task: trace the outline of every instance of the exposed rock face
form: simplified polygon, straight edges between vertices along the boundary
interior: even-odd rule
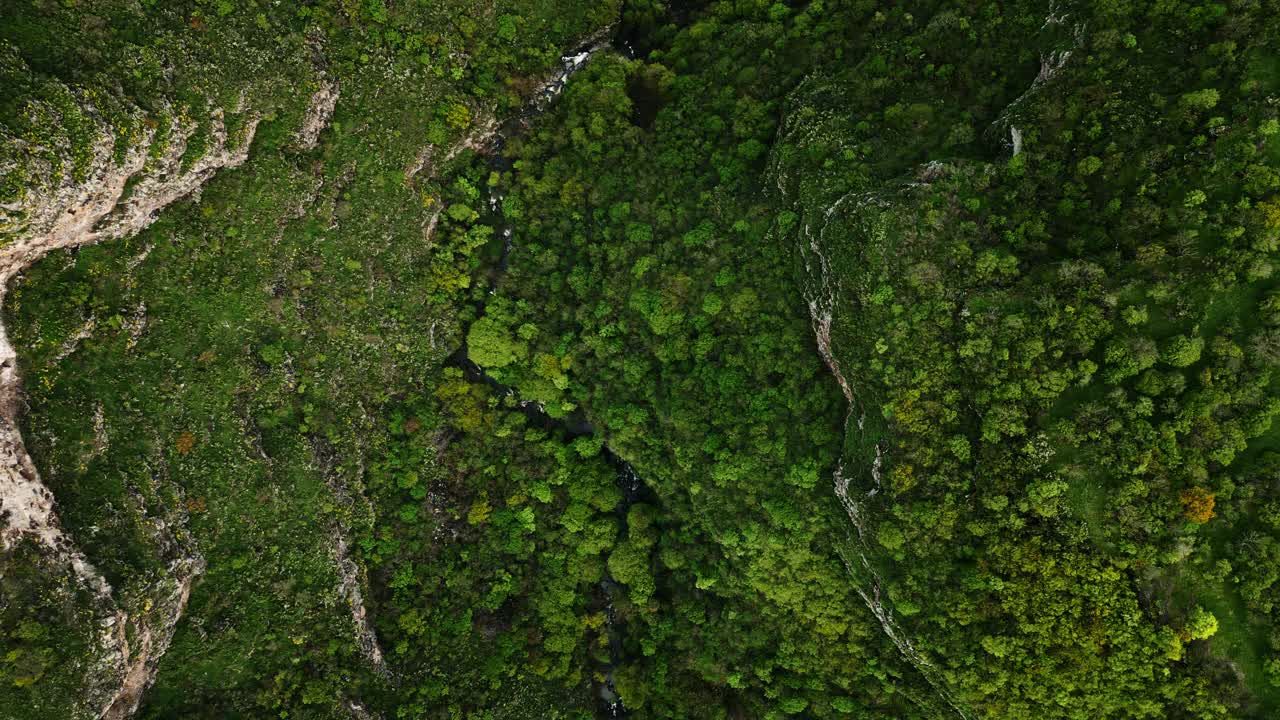
[[[1040,52],[1040,69],[1026,91],[1003,109],[988,129],[989,137],[999,140],[1011,150],[1011,157],[1021,154],[1023,147],[1023,133],[1016,125],[1020,118],[1021,110],[1038,94],[1052,87],[1054,80],[1068,64],[1076,51],[1085,45],[1086,26],[1082,23],[1071,23],[1071,3],[1051,0],[1046,18],[1041,29],[1042,33],[1055,38],[1054,48]],[[1002,139],[1006,132],[1010,135],[1007,142]]]
[[[191,122],[174,129],[162,153],[151,155],[157,133],[149,129],[117,162],[114,152],[115,139],[106,123],[100,123],[98,140],[93,146],[89,173],[81,182],[66,175],[56,187],[26,194],[18,205],[0,208],[7,233],[0,248],[0,306],[10,282],[26,268],[51,251],[130,236],[149,226],[162,208],[193,193],[219,169],[238,166],[245,161],[259,119],[249,116],[238,139],[230,139],[221,109],[211,114],[207,152],[184,167],[183,157],[198,126]],[[151,602],[147,612],[132,616],[114,600],[111,586],[60,528],[51,492],[44,486],[20,434],[18,420],[24,407],[16,353],[0,321],[0,549],[7,548],[20,537],[31,534],[52,551],[54,557],[69,564],[79,580],[96,594],[100,616],[100,653],[91,674],[84,704],[96,716],[113,720],[131,716],[154,677],[157,662],[167,648],[188,599],[192,583],[204,569],[204,559],[179,551],[166,576],[149,594]]]
[[[860,473],[845,464],[850,455],[842,457],[833,473],[833,491],[849,519],[850,531],[846,540],[835,544],[856,592],[903,659],[932,687],[934,698],[922,699],[936,716],[972,717],[951,691],[947,678],[900,624],[883,578],[876,567],[871,499],[880,493],[884,445],[866,440],[865,413],[872,407],[866,398],[859,398],[857,379],[842,369],[840,339],[850,337],[850,316],[858,312],[860,300],[868,295],[867,279],[838,263],[867,249],[841,244],[850,226],[867,235],[877,232],[875,217],[898,202],[898,192],[926,185],[954,171],[950,164],[932,163],[921,165],[892,185],[855,184],[839,193],[828,191],[824,176],[793,160],[786,149],[821,144],[838,148],[847,136],[847,116],[827,104],[839,100],[841,88],[828,86],[821,77],[804,83],[795,93],[795,103],[807,111],[786,116],[771,161],[770,177],[779,197],[795,209],[795,242],[803,267],[802,298],[807,304],[817,350],[840,388],[846,402],[844,436],[874,452],[864,468],[872,486],[861,490],[851,482]]]
[[[320,133],[328,125],[340,96],[340,91],[336,82],[325,81],[319,90],[313,94],[304,118],[303,124],[295,136],[296,143],[301,150],[313,150],[318,143]]]
[[[0,510],[4,523],[0,538],[6,547],[23,534],[32,534],[71,564],[77,576],[101,598],[109,598],[110,588],[106,582],[64,535],[57,522],[53,507],[53,496],[43,484],[28,454],[16,423],[21,409],[21,391],[16,354],[0,326]]]
[[[210,151],[183,170],[182,157],[196,128],[194,123],[176,129],[170,144],[150,169],[146,166],[155,131],[149,131],[142,142],[129,149],[121,163],[113,162],[114,138],[105,131],[94,147],[92,169],[87,180],[77,184],[68,179],[55,192],[44,194],[28,193],[23,211],[26,222],[0,249],[0,304],[13,277],[49,252],[133,235],[150,225],[162,208],[198,190],[218,169],[238,166],[246,160],[258,120],[250,117],[241,140],[230,146],[221,110],[213,112]],[[110,592],[104,581],[71,546],[60,529],[54,512],[52,496],[43,485],[27,453],[16,424],[22,405],[16,354],[0,322],[0,509],[5,517],[0,539],[4,546],[22,534],[34,534],[46,544],[68,554],[80,577],[101,593]],[[131,180],[136,182],[126,198],[126,189]]]
[[[443,166],[457,157],[465,150],[479,151],[487,148],[497,134],[499,127],[497,119],[491,115],[484,115],[474,126],[470,132],[447,148],[437,161],[438,147],[434,145],[426,145],[405,169],[405,180],[410,183],[420,172],[429,179],[434,177],[438,167]]]
[[[185,610],[194,580],[203,572],[205,565],[203,558],[197,556],[193,558],[182,558],[169,566],[170,576],[161,582],[162,590],[154,594],[152,607],[147,616],[130,620],[137,628],[137,648],[131,648],[124,631],[126,623],[117,623],[121,653],[126,659],[123,677],[117,690],[99,716],[104,720],[123,720],[131,716],[137,709],[144,693],[154,680],[160,658],[164,655],[173,637],[178,622]]]
[[[333,551],[339,574],[339,582],[338,593],[349,606],[356,632],[356,639],[365,660],[380,674],[386,675],[387,670],[383,654],[376,635],[369,618],[363,598],[360,568],[350,555],[346,540],[340,528],[335,528],[333,535]]]

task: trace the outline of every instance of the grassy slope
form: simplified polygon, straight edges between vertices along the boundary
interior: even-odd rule
[[[442,361],[460,341],[453,310],[473,263],[444,230],[429,244],[422,233],[448,178],[407,183],[403,171],[425,145],[452,142],[464,129],[444,122],[441,109],[469,104],[477,115],[508,109],[521,100],[503,81],[544,72],[562,49],[613,19],[611,7],[525,2],[466,7],[444,3],[378,17],[320,18],[335,29],[323,55],[343,94],[331,126],[314,152],[299,152],[291,140],[311,90],[305,84],[274,88],[289,109],[265,120],[246,165],[209,180],[198,199],[180,201],[143,234],[123,242],[52,256],[31,270],[10,296],[7,321],[22,358],[31,409],[24,428],[32,454],[57,498],[66,528],[110,579],[125,606],[142,613],[146,598],[137,594],[175,552],[168,542],[202,553],[208,563],[142,717],[236,717],[287,711],[294,717],[346,717],[345,701],[366,692],[374,677],[355,648],[350,612],[337,597],[331,535],[340,526],[349,534],[373,523],[372,510],[359,499],[368,450],[388,441],[384,409],[407,389],[435,384]],[[57,24],[33,10],[27,22],[6,26],[34,66],[74,81],[92,76],[52,60]],[[434,42],[464,52],[480,78],[461,68],[454,78],[427,46],[411,54],[406,37],[437,33],[451,18],[458,23]],[[55,686],[37,684],[30,688],[5,688],[2,707],[24,707]],[[221,18],[205,13],[203,23],[254,23],[253,15]],[[234,63],[217,68],[217,83],[238,82]],[[66,345],[89,317],[96,323],[86,339]],[[524,29],[522,37],[494,29],[504,21]],[[235,51],[206,36],[216,55]],[[357,500],[337,500],[331,482]],[[120,39],[94,38],[108,49]]]

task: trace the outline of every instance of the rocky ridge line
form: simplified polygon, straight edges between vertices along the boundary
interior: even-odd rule
[[[195,192],[220,169],[237,167],[245,161],[260,118],[251,113],[235,141],[227,131],[224,110],[216,109],[209,115],[209,150],[184,167],[184,155],[199,126],[193,120],[177,125],[163,149],[153,156],[157,130],[144,126],[143,136],[116,161],[114,135],[109,124],[99,120],[88,173],[81,182],[65,174],[55,188],[40,192],[27,192],[17,206],[0,207],[7,230],[0,252],[0,306],[12,280],[49,252],[132,236],[149,226],[164,207]],[[17,356],[0,320],[0,549],[6,549],[28,535],[51,550],[56,560],[69,564],[78,580],[92,590],[98,604],[100,652],[91,671],[85,704],[97,717],[116,720],[132,715],[155,676],[158,660],[167,649],[187,601],[193,581],[204,570],[204,560],[197,554],[178,553],[147,612],[131,616],[113,599],[111,586],[63,531],[55,509],[53,495],[43,483],[21,436],[18,420],[25,409]]]

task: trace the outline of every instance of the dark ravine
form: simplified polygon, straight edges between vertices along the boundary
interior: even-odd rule
[[[625,626],[616,616],[613,599],[621,587],[605,570],[607,576],[600,582],[601,600],[606,617],[605,632],[609,650],[609,663],[597,670],[606,679],[597,686],[597,694],[602,704],[600,711],[609,718],[624,717],[626,712],[614,686],[614,671],[624,660],[621,649]],[[601,453],[616,471],[615,479],[623,499],[614,511],[622,531],[626,530],[628,510],[641,499],[654,505],[656,498],[633,467],[605,444],[601,448]],[[562,418],[553,418],[537,403],[526,400],[517,400],[517,409],[526,416],[530,424],[548,431],[559,432],[567,439],[592,436],[597,430],[580,410]],[[469,380],[486,384],[501,397],[519,398],[517,391],[486,374],[483,369],[468,357],[463,346],[449,360],[449,364],[461,368]]]
[[[482,280],[487,279],[487,290],[473,304],[474,318],[460,329],[464,342],[447,360],[446,364],[461,369],[468,380],[486,384],[500,397],[510,398],[533,426],[561,434],[567,439],[596,435],[598,431],[580,408],[561,418],[552,417],[539,402],[519,399],[518,390],[495,379],[469,357],[465,339],[471,323],[485,315],[488,298],[495,294],[508,269],[515,236],[515,225],[504,215],[502,188],[490,187],[485,201],[488,220],[502,241],[500,254],[495,262],[480,272]],[[562,68],[547,81],[521,111],[501,124],[479,151],[486,156],[490,170],[507,173],[513,165],[503,152],[508,139],[525,132],[563,91],[569,79],[597,53],[611,49],[630,57],[633,51],[615,39],[612,43],[604,40],[591,41],[561,58]],[[599,700],[598,717],[617,718],[626,717],[627,713],[614,683],[614,671],[624,660],[622,644],[626,626],[616,615],[612,599],[622,588],[605,570],[606,577],[599,583],[600,595],[598,602],[606,617],[604,634],[609,656],[608,663],[596,667],[592,680]],[[604,443],[600,451],[616,472],[616,481],[623,498],[614,511],[625,534],[627,514],[633,504],[643,499],[653,503],[656,499],[633,467]]]

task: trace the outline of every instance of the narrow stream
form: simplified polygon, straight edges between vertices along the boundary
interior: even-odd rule
[[[622,646],[626,623],[619,621],[614,608],[614,597],[626,591],[606,571],[604,579],[598,584],[604,600],[605,622],[605,635],[609,652],[609,662],[598,669],[605,678],[604,682],[596,683],[596,693],[601,703],[600,716],[611,718],[626,717],[626,711],[617,693],[613,673],[623,660]],[[600,452],[615,469],[615,480],[623,498],[613,512],[619,521],[620,534],[625,534],[628,512],[633,504],[646,495],[646,489],[637,471],[627,462],[615,454],[608,446],[603,445]],[[531,425],[550,431],[560,431],[568,439],[593,435],[596,429],[579,410],[564,418],[553,418],[537,403],[522,399],[516,406],[528,419]],[[467,356],[465,346],[450,358],[449,363],[462,369],[467,380],[485,383],[500,396],[519,397],[516,390],[492,378]]]
[[[521,111],[503,123],[487,144],[484,150],[491,170],[501,173],[510,171],[513,165],[504,153],[507,140],[528,130],[536,118],[547,110],[565,88],[571,76],[583,67],[594,54],[612,47],[608,40],[596,40],[561,58],[561,68],[543,84]],[[463,329],[464,343],[446,362],[461,369],[469,380],[486,384],[500,397],[512,397],[532,425],[551,431],[560,431],[569,439],[596,434],[596,429],[580,409],[562,418],[552,418],[540,403],[519,399],[518,391],[490,376],[468,356],[465,340],[467,327]],[[598,716],[620,719],[628,714],[614,686],[614,671],[623,660],[621,648],[626,625],[616,617],[612,598],[624,589],[609,576],[607,572],[600,585],[606,619],[604,633],[609,651],[609,660],[594,673],[605,678],[603,682],[595,682],[595,691],[600,703]],[[486,208],[495,231],[502,240],[501,254],[491,268],[483,273],[489,280],[487,291],[474,305],[476,320],[484,316],[488,298],[495,294],[508,269],[516,229],[503,212],[504,191],[491,185],[487,190]],[[625,534],[628,509],[646,492],[642,480],[632,466],[604,445],[601,452],[616,471],[616,481],[623,498],[614,511]]]

